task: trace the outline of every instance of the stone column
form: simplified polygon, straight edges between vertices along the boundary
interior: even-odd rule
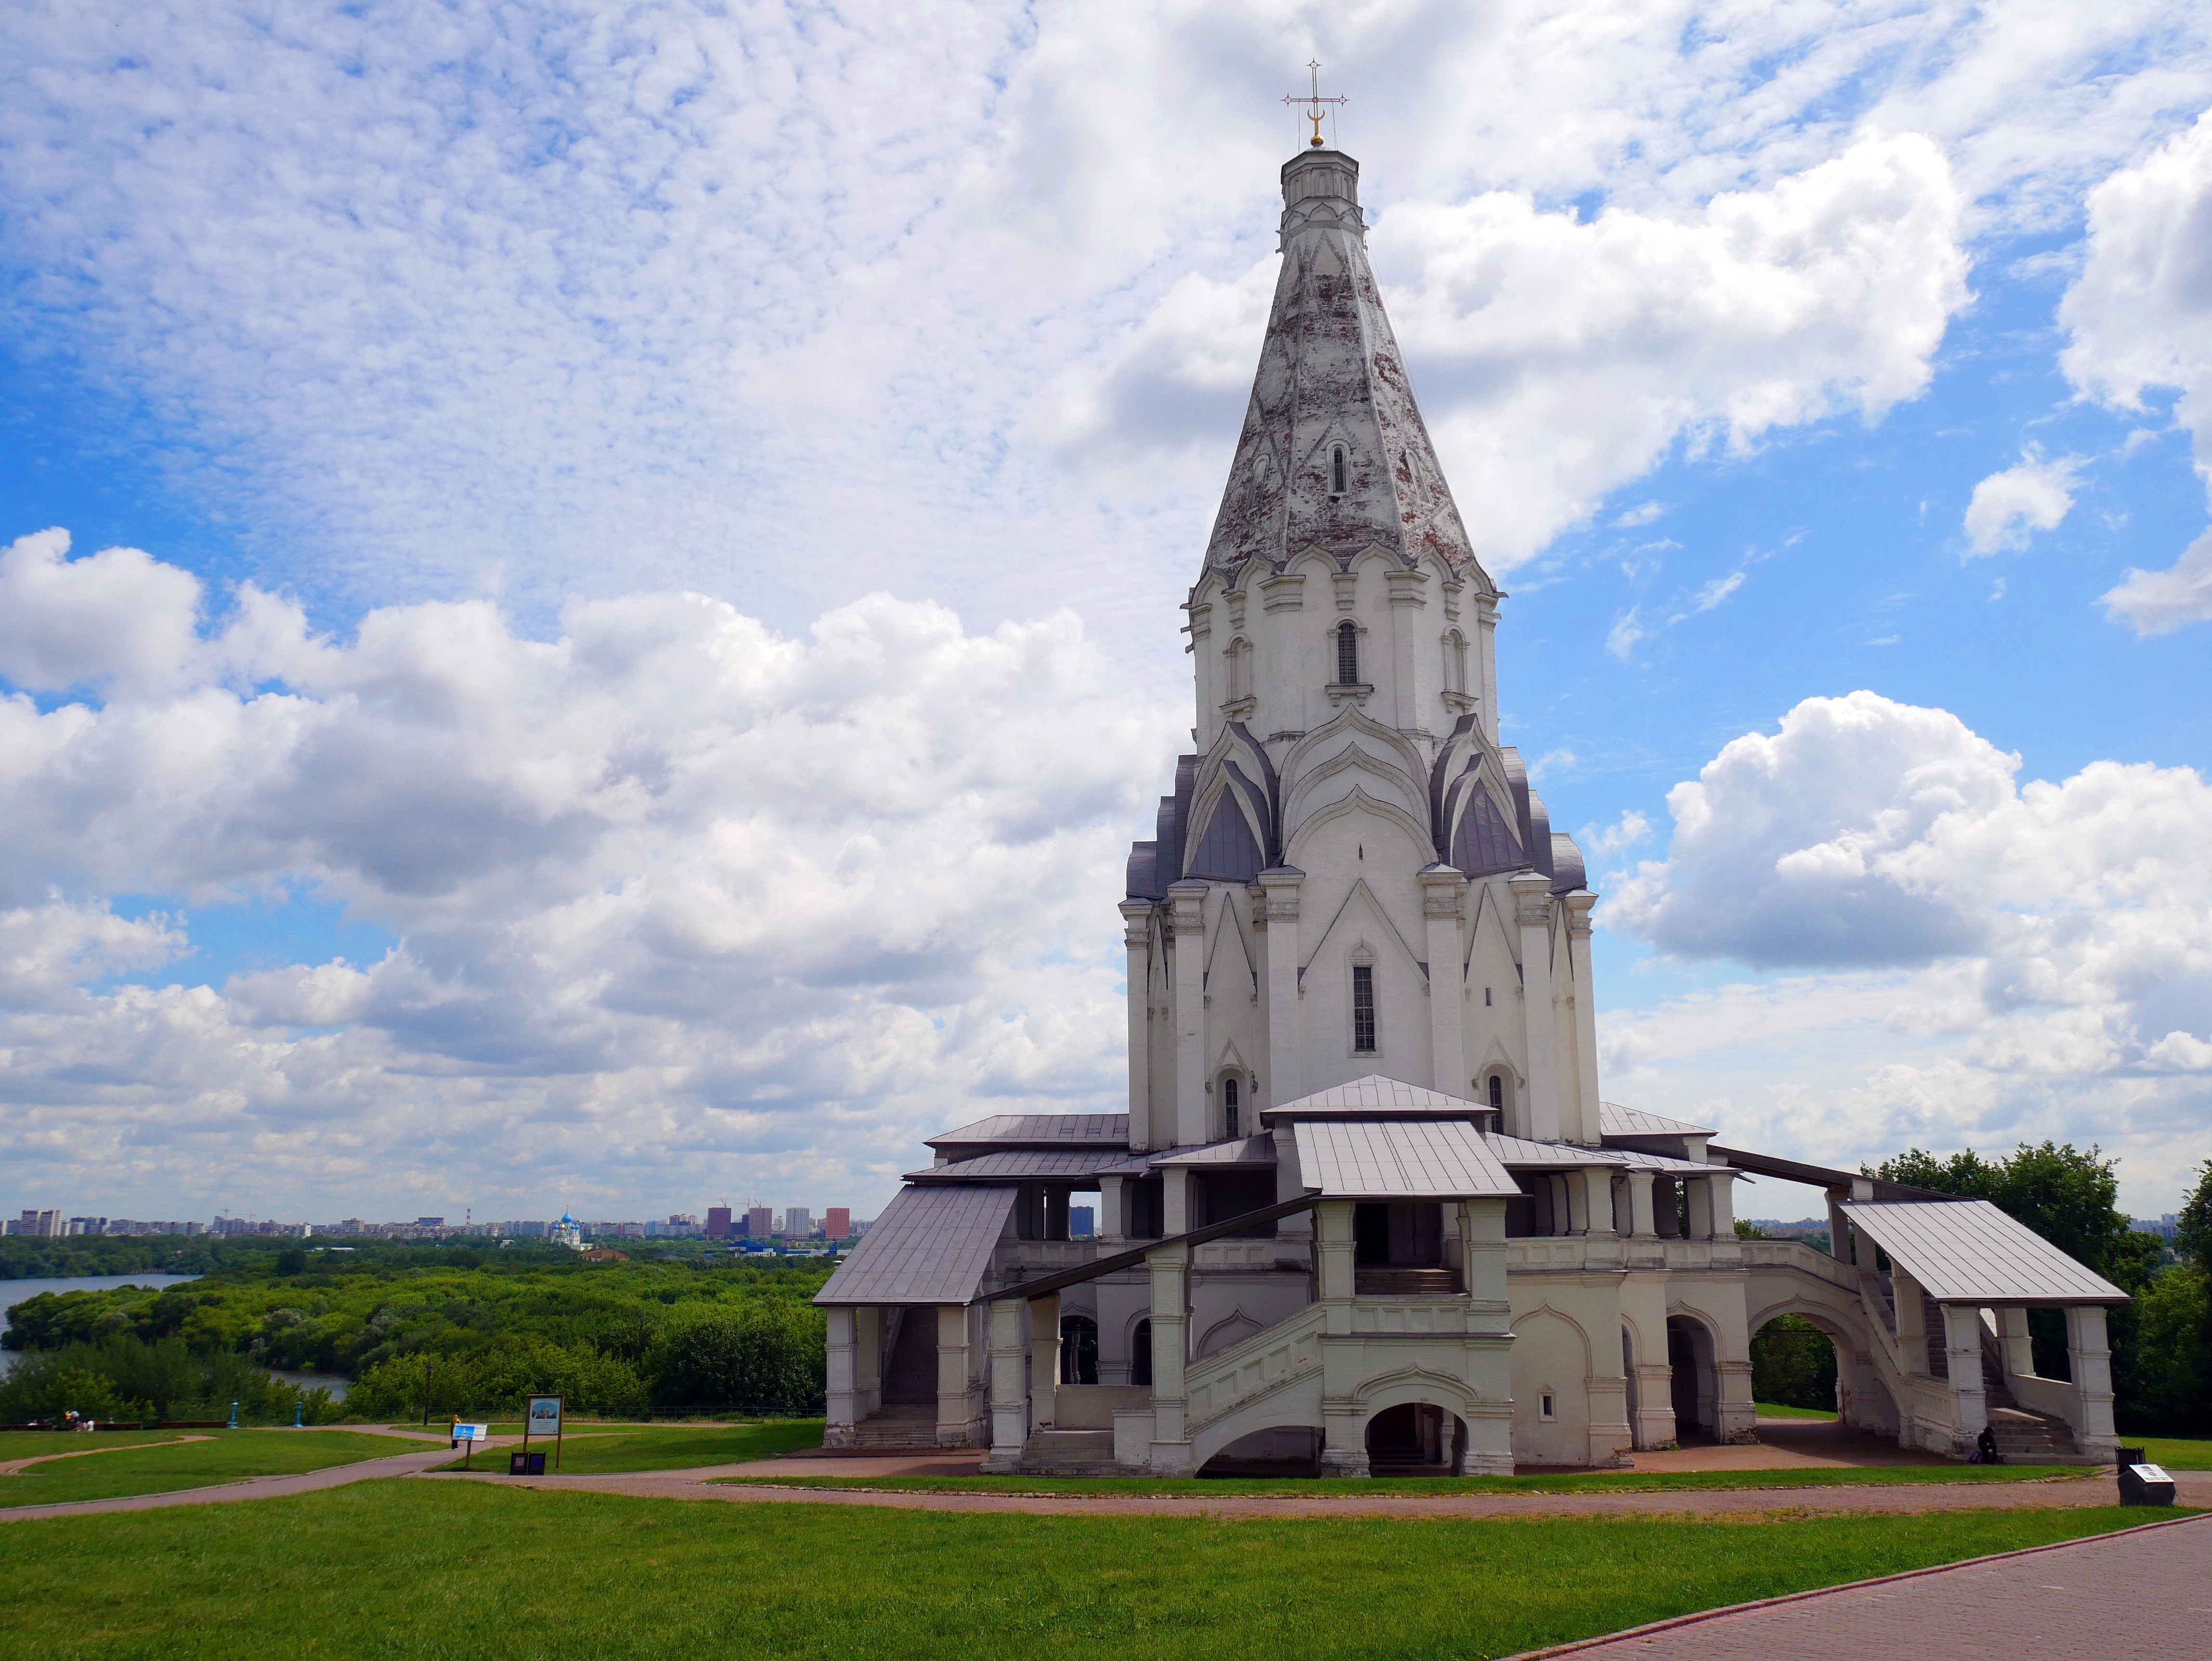
[[[1826,1193],[1831,1238],[1831,1254],[1838,1262],[1849,1264],[1856,1261],[1852,1247],[1850,1224],[1843,1206],[1850,1198],[1848,1189],[1831,1189]],[[1863,1267],[1873,1268],[1871,1262]]]
[[[2069,1369],[2075,1403],[2073,1424],[2081,1452],[2109,1458],[2117,1445],[2106,1312],[2100,1305],[2067,1305],[2065,1312]]]
[[[1553,1006],[1551,958],[1549,879],[1533,872],[1510,879],[1508,885],[1513,896],[1521,959],[1523,1022],[1528,1075],[1516,1134],[1537,1141],[1559,1141],[1561,1122],[1559,1071],[1556,1053],[1557,1013]]]
[[[1162,1171],[1164,1208],[1163,1234],[1169,1238],[1179,1236],[1201,1226],[1197,1218],[1197,1195],[1194,1172],[1188,1167],[1169,1165]]]
[[[881,1407],[881,1386],[884,1356],[884,1309],[871,1305],[854,1311],[854,1390],[857,1424],[876,1412]]]
[[[1128,1106],[1131,1146],[1141,1151],[1153,1146],[1150,1133],[1150,992],[1152,902],[1129,898],[1118,908],[1124,918],[1127,974],[1127,1017],[1128,1061]]]
[[[1473,1087],[1466,1074],[1463,1024],[1464,989],[1462,968],[1461,926],[1467,879],[1449,865],[1435,864],[1418,873],[1422,889],[1428,968],[1432,1088],[1457,1098]]]
[[[989,1305],[989,1390],[990,1451],[981,1468],[987,1471],[1010,1472],[1018,1469],[1029,1427],[1024,1376],[1024,1311],[1020,1300],[1003,1298]]]
[[[1900,1360],[1908,1373],[1926,1375],[1928,1369],[1928,1353],[1922,1290],[1919,1285],[1893,1259],[1893,1289],[1897,1334]]]
[[[1616,1233],[1613,1198],[1613,1171],[1608,1168],[1592,1168],[1576,1174],[1585,1192],[1584,1202],[1581,1208],[1585,1215],[1584,1232],[1593,1236],[1612,1237]]]
[[[1653,1197],[1655,1174],[1648,1171],[1632,1171],[1628,1173],[1632,1236],[1638,1240],[1654,1238],[1656,1231]]]
[[[1296,1099],[1304,1092],[1297,1047],[1299,998],[1297,975],[1299,948],[1299,902],[1304,873],[1294,867],[1282,867],[1261,872],[1257,881],[1263,892],[1262,908],[1267,925],[1265,952],[1267,965],[1267,1038],[1269,1074],[1266,1101],[1278,1106]]]
[[[1175,942],[1173,960],[1175,1028],[1175,1096],[1172,1112],[1158,1113],[1159,1135],[1176,1145],[1196,1145],[1206,1141],[1206,1098],[1205,1091],[1204,939],[1206,884],[1183,880],[1170,886],[1169,898]]]
[[[934,1318],[937,1323],[939,1370],[937,1439],[939,1446],[971,1446],[975,1436],[976,1404],[973,1399],[972,1383],[976,1369],[971,1346],[971,1319],[969,1309],[959,1305],[909,1307],[905,1318],[913,1321]]]
[[[1182,1471],[1189,1465],[1184,1376],[1188,1354],[1188,1247],[1172,1245],[1148,1255],[1152,1287],[1152,1330],[1154,1420],[1152,1463],[1155,1470]]]
[[[1386,572],[1386,585],[1392,625],[1393,699],[1393,724],[1403,732],[1422,727],[1426,703],[1419,697],[1422,662],[1439,662],[1425,654],[1415,636],[1419,613],[1425,608],[1425,588],[1430,575],[1425,569]]]
[[[1961,1455],[1970,1451],[1972,1442],[1988,1421],[1982,1362],[1980,1311],[1974,1306],[1948,1305],[1942,1305],[1950,1389],[1956,1404]]]
[[[1322,1201],[1316,1209],[1317,1296],[1322,1300],[1348,1299],[1355,1294],[1355,1244],[1353,1232],[1353,1202],[1349,1201]],[[1329,1329],[1336,1330],[1334,1320]]]
[[[1119,1243],[1126,1238],[1127,1217],[1125,1185],[1127,1178],[1115,1176],[1103,1176],[1099,1178],[1101,1189],[1097,1231],[1101,1243]]]
[[[1711,1188],[1712,1179],[1692,1177],[1684,1179],[1688,1210],[1688,1238],[1694,1239],[1711,1239],[1715,1233]]]
[[[1702,1180],[1702,1185],[1707,1191],[1712,1236],[1717,1238],[1732,1238],[1734,1234],[1733,1177],[1726,1175],[1717,1175]]]
[[[1030,1431],[1051,1428],[1054,1423],[1060,1369],[1060,1299],[1058,1293],[1048,1293],[1029,1301],[1030,1349]]]
[[[2000,1308],[1996,1312],[2004,1368],[2008,1373],[2025,1377],[2037,1376],[2027,1309],[2014,1306]]]
[[[1564,896],[1573,1022],[1575,1089],[1572,1101],[1561,1104],[1561,1123],[1570,1138],[1592,1147],[1601,1145],[1595,1013],[1595,1002],[1591,952],[1591,912],[1599,897],[1592,892],[1578,891]]]
[[[852,1309],[833,1307],[827,1311],[827,1409],[823,1446],[851,1446],[855,1427],[865,1413],[855,1403],[855,1323]]]

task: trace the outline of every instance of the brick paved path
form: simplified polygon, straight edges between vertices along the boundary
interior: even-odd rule
[[[2094,1658],[2096,1661],[2177,1661],[2212,1652],[2212,1515],[1808,1595],[1787,1601],[1690,1617],[1679,1622],[1539,1652],[1592,1661],[1760,1661],[1863,1651],[1892,1661],[2021,1661],[2033,1657]]]

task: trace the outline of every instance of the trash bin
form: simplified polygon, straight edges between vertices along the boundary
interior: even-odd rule
[[[2176,1486],[2172,1478],[2159,1466],[2147,1462],[2142,1447],[2122,1447],[2116,1449],[2119,1502],[2124,1506],[2170,1506],[2175,1503]]]
[[[545,1455],[543,1451],[526,1451],[519,1449],[510,1451],[509,1471],[510,1475],[541,1475],[544,1474]]]

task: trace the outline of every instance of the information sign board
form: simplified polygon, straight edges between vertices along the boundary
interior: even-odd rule
[[[556,1396],[529,1396],[527,1405],[526,1434],[530,1436],[558,1436],[562,1430],[563,1398]]]
[[[456,1421],[453,1427],[453,1439],[456,1442],[472,1442],[489,1439],[489,1426],[484,1423],[465,1423]]]

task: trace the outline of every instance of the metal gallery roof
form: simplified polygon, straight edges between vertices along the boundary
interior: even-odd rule
[[[1294,1125],[1301,1174],[1305,1186],[1328,1198],[1389,1199],[1517,1196],[1520,1189],[1474,1125],[1449,1120],[1346,1121],[1300,1120]]]
[[[818,1305],[966,1304],[977,1297],[995,1249],[1009,1222],[1018,1190],[1009,1185],[908,1187],[900,1190],[811,1301]]]
[[[1711,1128],[1686,1123],[1602,1100],[1600,1104],[1600,1134],[1607,1136],[1669,1136],[1708,1135],[1714,1134]]]
[[[1152,1167],[1273,1166],[1279,1160],[1273,1135],[1258,1135],[1174,1151],[1152,1158]]]
[[[1121,1150],[1109,1148],[1080,1148],[1061,1149],[1017,1148],[988,1153],[907,1173],[904,1181],[918,1183],[942,1183],[970,1181],[1009,1181],[1037,1178],[1083,1178],[1121,1165],[1128,1158]]]
[[[1475,1102],[1375,1074],[1262,1110],[1261,1118],[1272,1121],[1289,1118],[1382,1114],[1401,1114],[1465,1118],[1492,1116],[1497,1110]]]
[[[2125,1302],[2129,1295],[1986,1201],[1851,1202],[1842,1208],[1856,1228],[1875,1242],[1937,1302],[1978,1305]]]
[[[1128,1116],[1125,1114],[1014,1114],[993,1116],[924,1140],[933,1148],[945,1145],[997,1144],[1023,1146],[1127,1146]]]

